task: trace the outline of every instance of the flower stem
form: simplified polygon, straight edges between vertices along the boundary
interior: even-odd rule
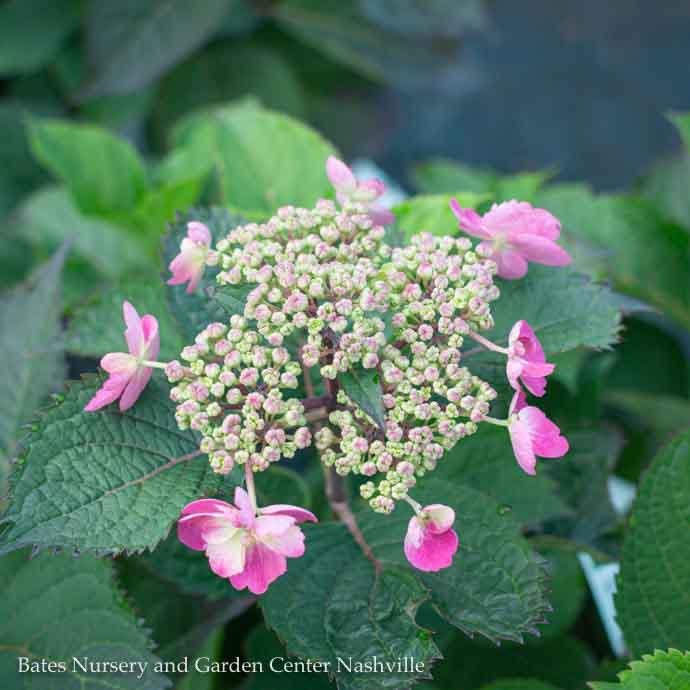
[[[469,337],[470,337],[490,351],[496,352],[508,356],[509,352],[507,348],[501,347],[490,341],[480,334],[473,331],[468,332]]]
[[[487,416],[484,416],[482,420],[497,426],[508,427],[509,423],[508,419],[503,420]]]
[[[249,459],[245,464],[245,478],[247,490],[255,515],[258,513],[258,509],[253,471]]]
[[[415,513],[415,514],[419,515],[422,509],[422,505],[410,497],[408,496],[403,496],[404,500],[412,507]]]
[[[142,360],[141,363],[142,364],[148,367],[152,368],[165,369],[168,363],[162,362],[152,361],[146,360]]]

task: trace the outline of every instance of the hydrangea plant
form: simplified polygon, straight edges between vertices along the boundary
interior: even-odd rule
[[[387,242],[385,225],[394,218],[375,204],[386,188],[379,180],[358,181],[344,162],[330,156],[326,166],[338,202],[321,199],[312,210],[285,206],[266,222],[237,225],[215,243],[206,224],[190,220],[178,254],[171,262],[168,284],[195,294],[205,271],[214,271],[217,286],[241,296],[244,307],[225,321],[209,322],[172,362],[157,362],[160,347],[157,319],[150,313],[141,317],[128,301],[123,306],[128,353],[107,353],[100,363],[109,376],[84,409],[94,412],[118,400],[121,411],[133,406],[156,368],[165,370],[178,428],[199,434],[199,453],[220,476],[241,468],[246,488],[236,487],[234,503],[200,498],[184,507],[177,525],[180,542],[207,555],[212,571],[235,587],[260,595],[287,570],[287,558],[301,557],[306,550],[300,523],[317,519],[309,510],[291,505],[259,506],[254,476],[314,445],[331,483],[349,475],[361,477],[359,492],[374,512],[390,515],[402,501],[412,512],[403,544],[408,562],[421,571],[436,572],[451,565],[459,544],[453,508],[439,503],[425,505],[414,499],[415,489],[442,461],[444,454],[485,423],[507,428],[519,467],[535,475],[537,457],[557,458],[568,452],[568,442],[540,409],[527,403],[525,391],[543,397],[547,378],[554,370],[531,326],[523,319],[513,325],[504,348],[481,335],[494,327],[491,305],[501,297],[494,275],[516,280],[526,274],[528,261],[561,267],[571,259],[557,243],[561,225],[549,212],[515,201],[495,205],[482,217],[453,200],[450,204],[463,230],[484,240],[475,247],[468,237],[440,237],[421,232],[404,248]],[[505,374],[513,393],[506,418],[489,415],[498,391],[472,369],[472,343],[505,357]],[[348,507],[341,506],[341,515],[358,543],[368,552],[369,547]]]

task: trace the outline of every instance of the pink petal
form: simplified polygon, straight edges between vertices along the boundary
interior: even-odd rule
[[[529,392],[538,397],[542,397],[545,393],[547,383],[545,377],[533,377],[527,376],[523,373],[521,376],[521,380],[524,386]]]
[[[186,516],[196,514],[234,514],[236,511],[235,507],[224,501],[217,499],[204,498],[193,501],[186,505],[181,512],[181,515]]]
[[[206,517],[190,516],[189,518],[178,520],[177,527],[177,534],[179,541],[188,547],[194,550],[201,551],[205,550],[206,544],[203,538],[203,528],[204,522],[211,518]]]
[[[177,532],[179,540],[188,547],[197,550],[204,550],[206,545],[203,535],[206,523],[219,517],[223,517],[236,526],[237,521],[233,519],[237,513],[236,509],[228,503],[215,499],[199,499],[184,506],[177,524]]]
[[[386,188],[384,183],[376,177],[365,181],[358,182],[356,189],[353,193],[352,196],[353,201],[355,201],[366,204],[373,202],[384,193]]]
[[[522,365],[523,377],[545,377],[554,372],[555,365],[551,363],[532,361],[522,359]]]
[[[243,571],[230,577],[230,582],[236,589],[240,590],[246,587],[254,594],[263,594],[271,583],[287,571],[286,557],[259,543],[248,548],[246,555],[245,567]]]
[[[525,423],[518,418],[509,425],[509,433],[513,451],[519,465],[528,475],[536,475],[536,457],[532,445],[532,440],[528,429]]]
[[[510,236],[510,245],[525,258],[530,261],[550,266],[561,266],[570,264],[572,260],[568,253],[551,239],[537,235],[529,234],[522,234],[515,237]]]
[[[115,401],[121,394],[129,380],[128,376],[111,375],[96,392],[92,399],[88,402],[84,409],[88,412],[93,412]]]
[[[561,436],[559,427],[553,422],[539,409],[533,406],[529,406],[520,411],[519,417],[527,429],[530,436],[535,453],[539,456],[553,458],[562,456],[568,451],[569,447],[567,440]]]
[[[460,206],[459,202],[453,198],[450,202],[450,207],[453,213],[456,217],[462,230],[468,234],[475,237],[488,240],[493,237],[493,233],[488,232],[482,225],[482,219],[477,212],[469,208],[466,209]]]
[[[125,411],[134,405],[146,386],[152,375],[152,369],[141,365],[130,379],[124,389],[120,398],[119,406],[121,411]]]
[[[441,504],[432,504],[423,508],[423,512],[430,517],[430,521],[426,527],[433,533],[441,533],[451,528],[455,520],[455,513],[453,509],[448,506]]]
[[[211,570],[218,576],[226,578],[237,575],[245,569],[247,556],[248,547],[246,546],[244,530],[237,530],[237,532],[230,538],[222,542],[213,544],[209,543],[206,548],[206,552]]]
[[[519,379],[522,373],[522,364],[520,360],[515,358],[508,358],[506,366],[506,373],[510,386],[516,391],[520,390]]]
[[[527,274],[528,264],[524,257],[519,253],[508,248],[505,248],[499,251],[495,251],[492,257],[497,264],[498,268],[498,275],[507,279],[518,279],[523,277]]]
[[[212,239],[210,231],[206,225],[197,221],[192,221],[187,224],[187,236],[196,243],[200,243],[210,247]]]
[[[286,515],[294,518],[297,524],[307,521],[318,523],[318,521],[315,515],[306,509],[300,507],[284,504],[276,504],[262,508],[258,511],[263,515]]]
[[[156,361],[160,350],[160,338],[158,320],[153,316],[148,314],[143,316],[141,320],[145,343],[145,347],[142,356],[146,359],[152,361]]]
[[[331,183],[337,191],[350,194],[356,190],[357,184],[356,178],[349,167],[341,160],[333,156],[329,156],[326,163],[326,169],[327,175]]]
[[[132,355],[124,353],[108,353],[101,359],[100,364],[103,369],[110,374],[118,375],[129,378],[136,372],[137,366],[137,359]]]
[[[259,540],[266,546],[284,556],[294,558],[301,557],[305,553],[304,535],[301,529],[294,524],[279,535],[267,535]],[[257,523],[264,518],[258,518]]]
[[[515,344],[519,340],[523,339],[526,341],[536,340],[536,336],[533,330],[527,321],[523,320],[518,320],[513,326],[509,334],[509,347]]]
[[[295,519],[286,515],[264,515],[257,518],[255,522],[255,532],[258,539],[264,541],[275,537],[279,537],[295,525]]]
[[[125,336],[130,354],[138,357],[142,354],[145,344],[144,334],[140,318],[135,308],[126,300],[123,304],[123,314],[126,327]]]
[[[523,391],[517,390],[512,399],[509,408],[509,415],[520,412],[526,405],[526,397]]]
[[[238,486],[235,490],[234,498],[235,504],[239,512],[241,524],[249,528],[254,525],[255,513],[251,500],[247,492],[243,488]]]
[[[420,521],[415,515],[410,521],[404,543],[404,551],[407,559],[415,568],[427,572],[435,572],[451,565],[459,544],[458,536],[454,530],[450,529],[439,534],[435,534],[419,525]]]
[[[368,214],[374,224],[383,226],[391,223],[395,221],[395,215],[387,209],[377,206],[371,206],[368,211]]]

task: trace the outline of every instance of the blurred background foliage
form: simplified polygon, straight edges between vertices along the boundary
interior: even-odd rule
[[[624,315],[619,346],[611,352],[577,351],[561,356],[546,408],[576,442],[566,461],[546,466],[533,495],[508,505],[549,564],[554,612],[549,625],[524,648],[511,644],[498,648],[445,627],[430,609],[421,613],[447,658],[439,665],[433,687],[446,690],[580,688],[590,679],[612,680],[624,664],[613,657],[575,555],[580,548],[603,560],[620,558],[625,523],[612,507],[606,483],[612,473],[637,484],[663,444],[690,425],[690,117],[664,111],[690,107],[690,87],[676,65],[685,63],[690,10],[685,2],[664,9],[633,2],[527,2],[448,0],[5,0],[0,5],[0,342],[9,354],[39,353],[30,394],[0,410],[0,456],[7,465],[20,432],[47,394],[60,386],[66,360],[72,376],[91,368],[102,352],[120,347],[120,304],[124,296],[161,319],[164,357],[177,353],[181,340],[168,312],[160,282],[160,244],[167,222],[197,204],[223,205],[247,219],[262,219],[283,203],[307,204],[328,190],[322,162],[337,147],[345,157],[372,157],[413,196],[397,207],[398,228],[408,235],[421,229],[447,234],[457,227],[446,206],[451,194],[482,210],[492,202],[519,198],[549,209],[563,221],[565,243],[579,270],[616,288]],[[119,572],[136,610],[145,616],[166,659],[203,648],[209,657],[267,659],[282,649],[251,603],[233,597],[204,617],[216,580],[200,586],[201,577],[171,544],[152,555],[127,560]],[[179,688],[322,688],[329,683],[313,675],[195,676],[180,681]],[[277,478],[276,496],[299,487],[322,510],[317,474]],[[38,269],[68,239],[71,245],[60,284],[55,261]],[[223,634],[222,623],[234,617],[231,634]]]

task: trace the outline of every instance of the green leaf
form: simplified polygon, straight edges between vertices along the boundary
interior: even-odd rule
[[[435,573],[414,572],[431,594],[432,604],[444,619],[470,635],[478,633],[492,640],[506,639],[521,642],[525,633],[536,633],[536,625],[544,622],[544,614],[548,607],[542,588],[544,577],[543,562],[520,536],[518,526],[500,504],[480,492],[433,477],[426,477],[415,490],[415,499],[423,504],[442,503],[453,507],[456,515],[455,527],[460,539],[460,547],[451,567]],[[401,546],[410,516],[402,507],[392,516],[380,516],[368,511],[361,518],[362,531],[377,557],[384,561],[408,565]]]
[[[173,316],[177,323],[185,342],[191,342],[197,334],[211,322],[227,320],[227,311],[231,306],[228,300],[230,295],[236,299],[231,304],[239,310],[240,295],[246,286],[236,291],[230,288],[215,291],[215,270],[207,267],[195,292],[191,294],[186,293],[186,285],[167,286],[166,291],[168,303]],[[226,235],[233,228],[245,222],[243,218],[222,208],[198,208],[179,215],[175,222],[171,224],[163,242],[163,259],[166,267],[179,252],[182,239],[187,235],[187,222],[196,221],[204,223],[211,231],[213,244]],[[218,299],[209,299],[208,291],[212,287]]]
[[[64,360],[60,338],[61,293],[60,281],[66,250],[62,249],[43,267],[34,274],[28,283],[3,296],[0,300],[0,348],[3,364],[0,379],[0,480],[4,474],[2,464],[3,457],[9,458],[14,456],[21,425],[30,421],[36,410],[48,393],[60,387],[64,374]]]
[[[137,0],[124,0],[114,3],[104,0],[93,0],[90,4],[86,22],[87,48],[92,71],[83,95],[90,97],[96,94],[128,92],[146,86],[194,50],[212,35],[233,4],[232,0],[200,0],[192,4],[183,0],[152,0],[142,3]]]
[[[509,511],[514,519],[522,524],[534,525],[547,519],[571,513],[571,509],[557,494],[557,484],[544,473],[531,478],[521,470],[515,460],[508,433],[503,429],[483,426],[477,433],[462,440],[443,456],[433,476],[453,484],[463,484],[491,496],[505,511]]]
[[[5,101],[0,106],[0,129],[3,133],[3,144],[0,148],[0,217],[12,209],[21,198],[42,183],[45,178],[45,173],[31,155],[25,130],[24,121],[28,114],[28,110],[21,104]],[[5,247],[3,255],[9,250]]]
[[[50,62],[63,41],[79,24],[79,3],[74,0],[11,0],[0,6],[0,23],[3,35],[0,45],[0,76],[4,77],[16,74],[26,74],[36,71]]]
[[[463,192],[452,194],[437,194],[416,196],[406,200],[394,207],[393,211],[398,225],[408,240],[412,235],[422,232],[429,232],[435,235],[458,235],[458,222],[451,210],[449,205],[452,198],[456,198],[463,207],[475,207],[488,198],[487,195]]]
[[[74,204],[65,188],[51,186],[40,190],[31,195],[19,209],[19,223],[22,234],[43,253],[48,253],[68,239],[73,243],[72,257],[85,261],[105,278],[116,279],[129,272],[150,267],[153,263],[142,244],[131,234],[108,221],[82,214]]]
[[[339,373],[337,379],[346,395],[364,411],[382,429],[385,425],[385,415],[382,397],[383,393],[376,369],[365,369],[358,365],[345,372]]]
[[[247,656],[250,661],[262,663],[262,670],[253,673],[249,686],[249,690],[329,690],[335,687],[328,679],[328,675],[324,672],[282,672],[279,665],[274,673],[271,669],[271,660],[281,659],[286,657],[285,649],[273,632],[263,625],[258,625],[249,634],[246,641]]]
[[[450,47],[459,45],[459,38],[456,32],[451,38],[445,37],[442,41],[438,37],[418,36],[413,40],[403,34],[396,34],[390,30],[391,16],[401,9],[396,2],[396,12],[387,12],[387,27],[381,27],[379,18],[382,12],[378,10],[376,21],[361,10],[363,3],[343,2],[336,0],[288,0],[272,7],[272,14],[284,29],[326,55],[353,68],[364,75],[380,81],[405,81],[409,83],[410,78],[428,78],[449,62],[450,57],[455,51]],[[450,7],[444,7],[447,16],[452,16],[453,8],[459,3],[455,3]],[[426,15],[431,11],[426,2],[422,11]]]
[[[665,160],[654,166],[647,177],[643,179],[639,190],[641,195],[661,209],[663,213],[676,222],[690,229],[690,196],[687,192],[690,188],[690,155],[687,154]]]
[[[527,678],[523,679],[504,679],[496,681],[483,687],[482,690],[558,690],[555,686],[540,680]]]
[[[526,646],[510,643],[497,647],[482,640],[472,640],[457,634],[448,645],[443,647],[445,661],[439,665],[434,677],[440,688],[451,689],[479,688],[502,679],[533,679],[567,689],[578,689],[584,687],[586,680],[591,677],[594,666],[594,659],[586,646],[575,637],[565,636]]]
[[[176,663],[174,668],[166,668],[165,672],[180,678],[186,670],[184,662],[186,657],[186,667],[193,672],[196,659],[205,655],[201,647],[207,645],[214,638],[222,638],[223,626],[229,621],[245,612],[254,603],[254,597],[234,591],[228,581],[217,577],[234,596],[227,597],[222,601],[211,601],[204,598],[181,593],[176,586],[145,567],[140,558],[118,559],[119,579],[136,611],[144,619],[158,645],[157,652],[164,660]],[[206,674],[212,678],[214,674]]]
[[[661,310],[684,325],[690,324],[690,267],[687,259],[690,242],[690,236],[684,228],[664,218],[658,210],[644,200],[621,196],[594,195],[585,185],[563,184],[548,188],[538,195],[538,204],[548,209],[562,221],[566,238],[570,235],[585,240],[608,254],[607,266],[610,276],[619,290],[657,306]]]
[[[295,471],[280,465],[274,465],[261,474],[261,479],[257,484],[257,495],[261,506],[276,503],[296,505],[307,509],[311,509],[311,493],[307,482]]]
[[[158,319],[161,345],[160,360],[165,361],[178,357],[183,345],[179,329],[170,312],[166,297],[164,285],[159,277],[131,276],[117,286],[104,288],[87,303],[76,310],[69,322],[65,337],[67,351],[78,355],[92,357],[102,357],[105,353],[121,351],[125,348],[122,308],[123,301],[129,300],[141,315],[148,313],[152,314]]]
[[[554,540],[543,544],[536,540],[532,543],[548,561],[547,572],[549,579],[549,600],[553,610],[549,617],[549,624],[541,628],[542,639],[551,639],[567,633],[573,626],[577,620],[587,599],[587,590],[581,566],[577,557],[576,550],[571,543],[562,544]]]
[[[642,427],[651,427],[660,434],[667,435],[672,435],[690,427],[690,400],[674,396],[657,395],[631,391],[612,391],[606,394],[606,402],[620,407],[636,415]]]
[[[147,187],[144,167],[135,149],[125,141],[114,136],[104,129],[91,125],[52,119],[35,119],[29,123],[29,141],[34,156],[60,180],[66,184],[81,210],[94,214],[103,214],[132,210],[141,199]]]
[[[357,516],[361,531],[379,563],[378,571],[340,524],[324,524],[304,527],[308,546],[304,557],[290,564],[287,572],[260,598],[266,621],[286,643],[288,653],[331,662],[340,688],[408,687],[413,679],[400,673],[351,676],[333,662],[337,656],[354,659],[376,655],[384,661],[409,656],[425,664],[426,673],[438,652],[428,633],[415,626],[413,618],[419,605],[430,597],[432,604],[446,619],[469,633],[480,633],[492,639],[520,639],[542,621],[546,606],[541,585],[544,575],[539,560],[519,534],[518,528],[492,499],[466,488],[428,479],[415,495],[422,502],[442,501],[456,509],[456,528],[460,536],[460,548],[451,567],[438,573],[422,573],[411,568],[404,558],[402,545],[410,515],[409,511],[383,517],[368,511]]]
[[[113,405],[95,413],[83,412],[84,407],[102,382],[102,377],[92,376],[70,386],[63,401],[47,410],[26,443],[27,453],[17,464],[11,480],[11,502],[1,521],[7,524],[0,538],[0,554],[30,544],[40,548],[59,547],[105,553],[133,552],[155,547],[167,534],[185,504],[212,490],[216,484],[205,457],[198,454],[194,433],[179,431],[176,426],[167,387],[154,376],[136,405],[123,414]]]
[[[635,656],[655,650],[673,648],[690,649],[690,619],[686,603],[690,589],[690,544],[687,538],[687,527],[690,522],[690,433],[686,432],[667,445],[657,456],[641,482],[624,542],[620,573],[617,584],[616,607],[627,645]]]
[[[277,208],[288,204],[311,208],[318,198],[328,195],[330,188],[325,172],[326,159],[335,152],[332,146],[314,131],[290,117],[261,108],[249,100],[235,104],[222,106],[192,115],[182,121],[175,129],[174,138],[176,145],[192,149],[198,156],[214,161],[221,202],[249,216],[263,218],[270,216]]]
[[[532,201],[539,190],[550,177],[551,173],[546,171],[526,172],[502,176],[491,170],[473,168],[453,161],[437,159],[416,166],[412,173],[413,183],[424,194],[453,194],[458,191],[473,193],[498,202],[516,199],[523,201]]]
[[[643,655],[641,661],[632,661],[629,668],[618,674],[619,683],[597,682],[588,683],[592,690],[681,690],[690,687],[690,652],[682,652],[676,649],[671,649],[664,651],[656,649],[653,654]]]
[[[215,682],[215,674],[198,670],[195,663],[185,675],[175,690],[214,690]],[[224,629],[221,627],[208,637],[202,648],[198,652],[197,658],[201,658],[209,661],[209,663],[218,663],[223,661],[223,655]]]
[[[558,483],[560,497],[571,507],[571,515],[563,518],[551,525],[552,531],[579,543],[588,545],[594,543],[604,534],[612,530],[618,525],[619,519],[611,503],[607,482],[615,464],[622,445],[620,435],[609,428],[603,427],[576,431],[564,430],[570,444],[570,452],[561,461],[545,460],[542,464],[546,473]]]
[[[152,642],[114,585],[113,568],[110,562],[86,556],[76,559],[66,554],[56,556],[45,554],[30,560],[23,550],[0,559],[0,684],[3,688],[46,687],[43,677],[53,690],[71,690],[76,687],[86,690],[97,690],[103,687],[105,676],[111,690],[161,690],[170,686],[169,680],[153,669],[159,659],[151,653]],[[86,656],[90,662],[141,662],[147,665],[140,680],[136,664],[132,673],[104,673],[85,672],[73,666],[73,657],[83,661]],[[19,657],[26,657],[37,663],[42,659],[65,662],[66,673],[18,675]]]
[[[224,102],[231,98],[254,96],[267,107],[297,117],[304,116],[306,109],[304,89],[292,65],[270,44],[261,44],[254,35],[250,39],[227,41],[213,44],[178,67],[161,81],[153,115],[161,132],[167,132],[173,123],[182,116],[200,107]]]
[[[531,265],[527,275],[522,280],[500,281],[501,297],[492,306],[495,324],[490,336],[494,341],[506,343],[508,334],[514,323],[521,318],[528,321],[539,338],[547,355],[563,352],[582,346],[593,348],[608,348],[617,341],[620,327],[620,313],[613,295],[607,287],[592,282],[582,275],[567,268],[556,268]]]
[[[290,565],[287,574],[276,581],[262,598],[261,603],[267,623],[286,642],[289,653],[328,663],[340,689],[410,688],[417,678],[428,678],[431,665],[438,656],[438,650],[428,634],[416,626],[414,619],[417,608],[429,596],[410,570],[388,565],[378,573],[341,525],[324,524],[305,528],[308,547],[304,556]],[[386,673],[355,673],[338,666],[338,658],[358,660],[375,656],[385,663],[397,664],[402,657],[409,657],[424,665],[423,673],[396,672],[394,668]]]

